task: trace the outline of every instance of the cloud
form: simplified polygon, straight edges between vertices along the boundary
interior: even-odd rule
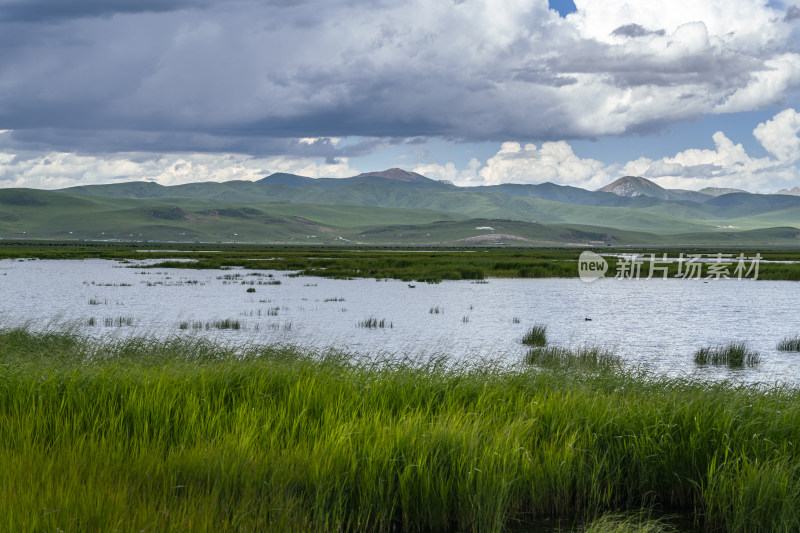
[[[678,153],[671,157],[666,157],[650,162],[643,175],[649,178],[654,178],[661,186],[669,188],[698,189],[709,186],[742,188],[746,190],[768,192],[797,181],[800,176],[798,169],[789,162],[768,157],[758,158],[751,157],[740,144],[736,144],[720,131],[713,135],[715,149],[689,149]]]
[[[460,186],[485,185],[484,179],[478,175],[478,171],[482,165],[477,158],[470,158],[466,169],[459,170],[454,163],[450,162],[443,165],[435,163],[420,164],[414,167],[412,171],[433,179],[444,180],[452,182]]]
[[[109,17],[113,15],[152,12],[164,12],[208,5],[209,1],[202,0],[80,0],[65,2],[58,0],[0,0],[0,21],[32,23],[41,22],[53,22],[79,18],[96,17]]]
[[[101,148],[96,145],[96,132],[83,130],[69,131],[47,128],[37,129],[19,131],[7,130],[10,134],[4,146],[22,151],[50,151],[73,152],[100,155],[106,153],[129,152],[131,146],[135,146],[139,152],[240,153],[263,157],[271,156],[340,158],[363,156],[391,144],[404,144],[412,141],[406,139],[350,138],[344,142],[339,138],[318,137],[310,138],[266,138],[218,135],[189,132],[145,132],[110,130],[106,131],[108,137]]]
[[[517,142],[503,142],[500,150],[483,165],[473,158],[465,171],[459,172],[452,163],[441,165],[422,165],[415,167],[414,171],[436,179],[448,179],[459,185],[495,185],[503,183],[536,183],[549,182],[591,188],[597,188],[606,184],[610,179],[606,165],[598,160],[578,158],[568,143],[561,141],[543,143],[540,148],[533,144],[522,145]]]
[[[642,176],[650,178],[656,178],[666,176],[685,176],[685,167],[678,163],[671,163],[661,160],[650,163],[647,168],[640,172]]]
[[[608,178],[604,163],[591,159],[582,159],[575,155],[571,147],[564,141],[543,143],[540,148],[533,144],[521,145],[515,142],[503,143],[500,151],[486,162],[486,166],[480,170],[479,174],[487,184],[497,184],[509,181],[528,183],[533,182],[553,182],[565,184],[580,184],[587,187],[602,186]]]
[[[434,179],[447,179],[461,186],[547,182],[596,189],[624,175],[644,176],[667,188],[698,189],[708,186],[742,188],[748,190],[769,192],[779,188],[796,186],[800,181],[800,171],[796,165],[800,158],[800,113],[790,107],[754,128],[753,135],[772,156],[752,158],[741,144],[735,143],[721,131],[713,135],[714,149],[687,149],[670,156],[654,159],[643,157],[621,164],[607,164],[599,160],[579,157],[567,141],[522,144],[515,141],[503,142],[496,153],[482,161],[473,157],[462,169],[452,162],[415,165],[414,171]],[[347,139],[305,138],[294,141],[298,146],[308,148],[318,155],[282,155],[256,156],[234,153],[181,153],[131,152],[108,154],[93,154],[53,151],[24,151],[23,145],[15,142],[11,131],[0,132],[0,187],[62,188],[76,185],[138,180],[154,181],[166,185],[203,181],[256,180],[275,172],[286,172],[312,177],[348,177],[361,173],[346,157],[324,157],[317,147],[346,149]],[[406,145],[416,145],[418,138],[405,140]],[[391,148],[385,144],[379,148]]]
[[[789,14],[753,0],[676,0],[655,8],[648,2],[577,0],[577,11],[562,18],[543,1],[509,0],[500,10],[492,0],[467,0],[463,2],[318,0],[291,1],[153,0],[108,2],[99,0],[0,0],[0,128],[14,130],[15,140],[45,149],[99,153],[157,150],[169,152],[198,151],[277,155],[281,145],[293,147],[297,138],[381,138],[371,146],[417,136],[479,141],[543,142],[652,131],[703,114],[758,109],[781,102],[800,85],[800,64]]]
[[[146,153],[120,153],[112,155],[90,155],[65,152],[29,153],[15,153],[0,144],[0,187],[22,187],[52,189],[81,185],[140,180],[152,181],[164,185],[172,185],[203,181],[256,180],[275,172],[288,172],[310,177],[349,177],[361,172],[351,166],[347,157],[322,162],[315,158],[292,157],[284,156],[258,157],[229,153],[160,154]],[[5,137],[0,134],[0,142]]]
[[[595,190],[615,179],[626,175],[643,176],[654,180],[663,187],[696,190],[708,186],[742,188],[748,190],[770,192],[782,187],[796,186],[800,178],[800,171],[795,164],[800,158],[800,113],[792,109],[786,109],[753,129],[753,135],[774,157],[751,157],[741,144],[734,143],[721,130],[713,135],[714,149],[689,149],[655,160],[643,157],[623,164],[606,164],[598,160],[578,157],[565,141],[543,143],[540,148],[533,144],[523,145],[517,142],[504,142],[497,153],[482,164],[474,159],[466,170],[460,171],[453,164],[420,166],[415,171],[440,179],[449,179],[460,185],[515,183],[539,183],[547,181]]]
[[[620,26],[610,33],[615,36],[621,36],[634,38],[652,35],[664,36],[666,33],[664,29],[652,31],[653,30],[648,30],[639,24],[633,23]]]
[[[786,109],[764,123],[758,125],[753,132],[758,141],[772,154],[780,161],[787,163],[794,163],[800,160],[800,139],[797,134],[800,130],[800,116],[795,109]]]

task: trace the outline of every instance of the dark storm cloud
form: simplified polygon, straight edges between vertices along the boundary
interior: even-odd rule
[[[792,5],[788,7],[784,19],[787,22],[795,20],[800,18],[800,7]]]
[[[28,23],[61,21],[67,19],[91,17],[106,17],[118,14],[124,14],[150,12],[165,12],[194,7],[201,7],[207,5],[212,0],[78,0],[74,1],[66,0],[0,0],[0,22],[24,22]]]
[[[96,132],[89,130],[70,130],[54,128],[17,130],[10,132],[4,145],[0,149],[29,151],[39,153],[51,150],[101,156],[105,153],[134,151],[158,153],[211,152],[245,153],[261,157],[284,155],[300,157],[321,157],[330,160],[343,157],[357,157],[372,153],[376,148],[390,144],[414,144],[417,140],[365,138],[351,143],[339,145],[326,137],[303,141],[293,138],[268,137],[241,135],[233,136],[186,132],[151,132],[110,130],[104,131],[105,140],[101,140]]]
[[[513,3],[500,11],[490,2],[467,0],[461,3],[312,0],[303,1],[209,0],[122,0],[116,1],[0,0],[0,129],[13,129],[12,142],[33,147],[96,153],[123,151],[226,151],[253,154],[311,154],[328,159],[366,154],[381,143],[336,144],[329,141],[303,143],[291,139],[305,137],[355,137],[393,142],[437,136],[466,140],[508,140],[541,141],[633,132],[710,111],[767,69],[765,60],[785,51],[785,43],[771,37],[751,50],[717,45],[676,52],[666,44],[665,53],[638,48],[650,35],[653,41],[669,39],[664,32],[633,23],[611,25],[613,33],[630,39],[590,39],[541,2]],[[605,102],[592,99],[622,97],[630,90],[646,90],[647,112],[601,112]],[[627,104],[635,111],[639,99]]]

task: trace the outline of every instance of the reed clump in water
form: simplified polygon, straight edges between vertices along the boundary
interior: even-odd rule
[[[705,347],[696,351],[694,358],[697,365],[726,365],[733,368],[751,367],[760,364],[760,355],[749,347],[746,342],[733,342],[712,347]]]
[[[192,329],[195,330],[209,330],[214,329],[229,330],[227,329],[236,330],[243,329],[243,324],[239,320],[227,319],[222,320],[208,321],[207,322],[197,321],[183,321],[179,323],[179,329],[184,330]]]
[[[534,346],[541,347],[547,344],[546,333],[547,326],[543,324],[536,324],[529,329],[523,336],[522,343],[529,346]]]
[[[777,349],[781,351],[789,351],[800,352],[800,336],[795,336],[793,337],[787,337],[780,341],[777,346]]]
[[[242,329],[242,324],[239,320],[227,319],[222,320],[217,320],[206,323],[206,329],[218,329],[225,330],[227,329],[238,330]]]
[[[127,317],[121,316],[119,317],[108,317],[104,318],[104,327],[112,327],[133,326],[133,317]]]
[[[372,329],[373,328],[386,328],[387,326],[392,329],[393,323],[385,321],[387,319],[378,319],[374,317],[370,317],[370,318],[357,322],[357,327]]]

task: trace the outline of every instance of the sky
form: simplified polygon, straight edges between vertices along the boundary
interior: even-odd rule
[[[78,185],[144,180],[170,185],[197,181],[256,180],[277,171],[313,177],[344,177],[396,167],[463,185],[551,182],[594,190],[624,175],[642,176],[668,188],[736,187],[759,193],[800,185],[800,0],[549,0],[73,0],[0,0],[0,187],[62,188]]]

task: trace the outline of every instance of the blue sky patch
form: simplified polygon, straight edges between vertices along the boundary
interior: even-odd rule
[[[569,14],[578,11],[573,0],[549,0],[549,5],[550,9],[556,10],[562,18]]]

